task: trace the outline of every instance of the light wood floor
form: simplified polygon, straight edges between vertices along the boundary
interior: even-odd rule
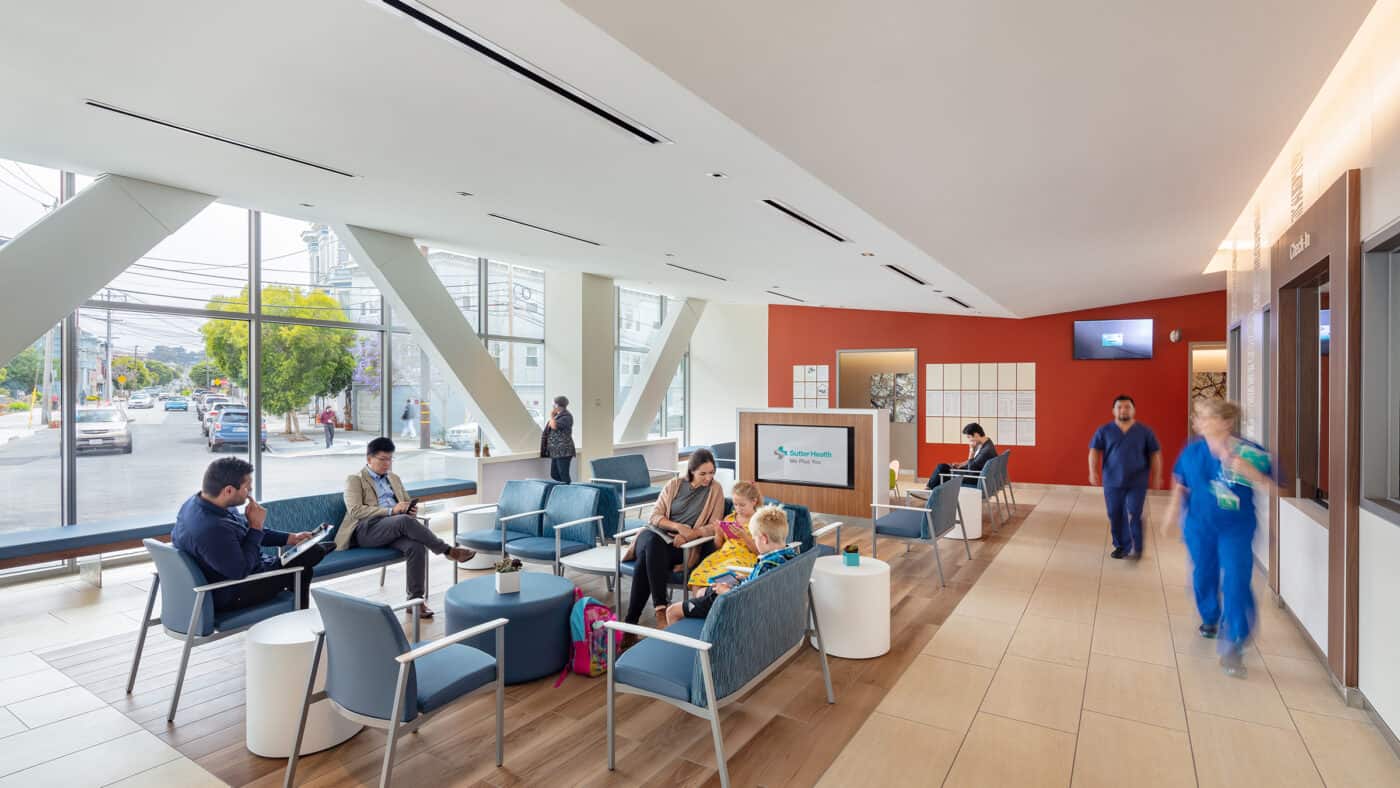
[[[1341,704],[1308,646],[1286,616],[1261,596],[1261,635],[1249,654],[1250,678],[1242,682],[1221,676],[1209,643],[1199,640],[1186,588],[1187,557],[1176,541],[1154,542],[1141,563],[1106,560],[1106,525],[1098,490],[1021,486],[1018,517],[974,546],[970,562],[955,541],[940,548],[950,584],[939,588],[929,548],[884,542],[880,556],[892,564],[892,651],[878,660],[831,660],[837,704],[826,705],[815,651],[802,654],[722,714],[731,777],[735,786],[886,785],[1204,785],[1400,785],[1400,764],[1362,713]],[[70,579],[2,589],[0,613],[0,785],[36,785],[280,785],[284,760],[256,758],[244,748],[242,636],[195,650],[176,725],[163,721],[178,657],[177,642],[153,632],[134,695],[123,692],[135,631],[150,578],[148,565],[109,570],[101,591]],[[507,690],[506,767],[492,765],[492,707],[488,696],[458,705],[400,744],[396,781],[405,785],[717,785],[707,723],[636,695],[619,698],[618,771],[604,768],[604,681],[571,676],[557,689],[550,678]],[[317,786],[373,785],[382,754],[383,734],[367,730],[335,749],[302,759],[298,784]],[[403,597],[401,569],[380,589],[376,572],[330,583],[339,590],[392,601]],[[438,559],[432,566],[432,601],[439,610],[451,571]],[[610,599],[601,578],[573,577],[591,596]],[[868,531],[852,529],[844,534],[869,549]],[[441,633],[441,618],[424,636]]]

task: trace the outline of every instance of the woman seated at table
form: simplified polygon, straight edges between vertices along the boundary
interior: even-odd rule
[[[671,574],[679,569],[684,557],[681,545],[699,538],[713,535],[715,530],[712,524],[723,516],[724,498],[720,484],[714,483],[715,463],[712,452],[702,448],[695,451],[690,457],[686,473],[668,483],[658,497],[649,522],[651,526],[674,535],[668,540],[651,530],[644,530],[628,550],[625,560],[635,560],[636,564],[625,621],[634,624],[639,621],[642,610],[650,597],[659,623],[664,626],[666,608],[669,602],[667,585]]]
[[[715,523],[715,542],[716,550],[702,560],[690,574],[688,586],[692,588],[701,588],[711,585],[712,578],[735,566],[753,569],[758,559],[758,553],[749,529],[750,520],[754,513],[762,504],[762,496],[757,486],[750,482],[742,481],[735,484],[731,491],[734,509],[731,514]]]

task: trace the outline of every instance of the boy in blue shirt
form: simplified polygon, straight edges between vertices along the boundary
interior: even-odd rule
[[[786,546],[789,527],[787,516],[780,506],[768,505],[760,508],[750,517],[749,528],[760,556],[748,577],[731,584],[720,581],[703,589],[697,589],[694,596],[667,607],[665,622],[658,621],[658,626],[662,628],[686,618],[705,618],[718,596],[730,591],[739,584],[752,581],[765,573],[773,570],[796,557],[796,549]]]
[[[1128,394],[1120,394],[1113,402],[1114,420],[1100,427],[1093,436],[1088,456],[1090,484],[1097,485],[1100,481],[1099,468],[1102,463],[1102,481],[1114,548],[1112,558],[1140,558],[1144,548],[1142,522],[1142,514],[1151,473],[1152,485],[1160,487],[1162,471],[1161,449],[1153,430],[1135,421],[1135,403]]]

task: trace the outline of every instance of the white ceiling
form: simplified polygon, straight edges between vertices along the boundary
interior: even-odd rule
[[[0,157],[91,173],[109,171],[212,193],[233,204],[304,218],[348,221],[522,264],[590,271],[669,292],[728,302],[788,302],[763,293],[774,286],[814,304],[917,311],[962,311],[932,291],[941,288],[985,314],[1033,314],[1218,288],[1222,282],[1198,274],[1370,6],[1362,0],[1281,0],[1263,11],[1195,0],[1133,11],[1025,3],[999,12],[993,3],[825,3],[820,16],[794,0],[753,3],[574,3],[618,40],[556,0],[435,0],[437,11],[674,141],[649,146],[552,94],[370,2],[246,0],[236,3],[85,0],[8,5],[0,37]],[[355,173],[353,180],[92,109],[83,100],[93,99]],[[838,244],[760,204],[765,197],[784,200],[853,240]],[[490,211],[598,241],[597,248],[491,219]],[[919,289],[879,267],[894,262],[931,281]],[[725,284],[669,268],[668,261],[726,276]]]

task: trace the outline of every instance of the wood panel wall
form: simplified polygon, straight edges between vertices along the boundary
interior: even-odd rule
[[[785,502],[804,505],[814,512],[838,515],[869,518],[874,497],[872,460],[874,423],[869,415],[839,414],[812,411],[783,413],[740,412],[736,479],[752,481],[756,473],[756,444],[755,425],[762,424],[809,426],[842,426],[855,428],[854,468],[854,489],[844,489],[761,482],[759,486],[763,494]]]

